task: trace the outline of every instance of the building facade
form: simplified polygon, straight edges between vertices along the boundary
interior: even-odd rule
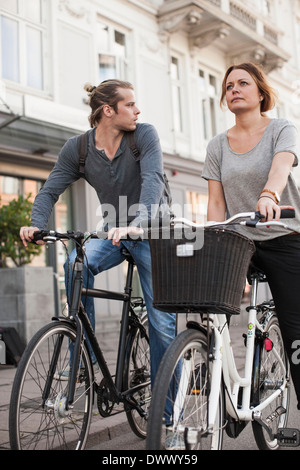
[[[213,136],[232,125],[232,116],[220,109],[219,102],[221,82],[226,69],[232,62],[253,61],[263,66],[279,96],[279,102],[271,115],[291,119],[300,130],[300,0],[46,0],[0,0],[0,193],[3,203],[21,193],[35,195],[51,171],[61,147],[67,139],[88,129],[89,108],[83,87],[86,82],[97,84],[107,78],[117,77],[134,83],[138,106],[141,110],[140,121],[154,124],[160,136],[165,168],[173,194],[175,212],[180,213],[185,208],[183,215],[199,220],[206,220],[207,184],[201,177],[207,143]],[[79,181],[62,196],[53,213],[50,226],[61,230],[74,228],[82,230],[94,230],[101,217],[99,203],[93,190],[83,181]],[[99,276],[98,285],[114,289],[123,285],[123,268],[115,268],[112,272]],[[65,254],[62,248],[58,247],[47,259],[59,274],[62,286],[62,266]],[[114,314],[116,307],[107,304],[107,318]],[[45,263],[44,257],[35,263]],[[300,184],[297,169],[295,175]]]

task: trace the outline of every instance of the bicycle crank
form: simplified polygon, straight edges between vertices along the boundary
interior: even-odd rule
[[[100,383],[98,387],[97,394],[97,404],[98,410],[101,416],[103,417],[107,417],[111,415],[115,405],[117,403],[112,396],[111,392],[107,384],[107,382],[105,378],[103,378]],[[121,411],[117,411],[115,414],[120,412]]]
[[[278,445],[282,447],[296,447],[300,446],[300,430],[292,428],[278,428],[277,434],[273,434],[273,433],[269,425],[276,419],[286,412],[284,407],[280,406],[270,415],[264,420],[261,417],[261,412],[257,411],[253,413],[253,419],[259,423],[268,433],[271,439],[277,439]]]

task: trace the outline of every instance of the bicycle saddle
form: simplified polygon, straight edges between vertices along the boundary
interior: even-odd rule
[[[252,260],[250,263],[248,270],[247,277],[248,282],[251,286],[253,277],[258,277],[259,282],[267,282],[267,278],[266,275],[262,269]]]
[[[126,247],[124,247],[121,249],[121,253],[124,257],[129,263],[135,264],[134,260],[131,254]]]

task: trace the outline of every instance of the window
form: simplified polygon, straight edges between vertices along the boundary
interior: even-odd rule
[[[204,194],[201,194],[195,191],[187,191],[186,196],[187,204],[190,209],[190,213],[188,217],[195,223],[205,223],[207,219],[207,212],[208,196]]]
[[[249,5],[247,5],[250,10],[259,12],[263,15],[270,18],[272,16],[273,12],[273,0],[248,0]]]
[[[211,129],[212,136],[216,135],[217,131],[216,120],[216,102],[218,98],[217,95],[216,77],[210,74],[209,75],[209,84],[208,88],[209,100],[210,115]]]
[[[43,180],[33,180],[19,177],[0,174],[0,205],[8,204],[12,200],[18,198],[19,195],[26,197],[30,194],[30,201],[33,202],[43,183]],[[61,243],[57,243],[46,248],[42,246],[42,253],[34,258],[31,264],[34,266],[52,266],[57,275],[58,284],[59,290],[58,294],[61,302],[61,309],[63,309],[66,299],[64,280],[64,264],[66,257],[66,253],[64,247]],[[71,188],[68,188],[59,198],[55,206],[49,221],[49,228],[54,228],[60,232],[65,232],[73,227],[72,214]],[[72,247],[70,243],[68,248],[70,253]]]
[[[98,35],[99,67],[99,78],[100,82],[107,79],[116,78],[127,79],[127,63],[126,59],[127,53],[126,38],[126,34],[117,29],[112,26],[109,26],[99,21],[97,35]]]
[[[17,199],[19,195],[26,197],[30,194],[29,200],[33,202],[35,197],[42,185],[42,181],[33,180],[20,178],[18,177],[6,175],[0,175],[0,205],[2,206],[8,204],[13,200]],[[32,264],[36,266],[45,266],[45,250],[43,247],[42,254],[38,256],[33,259]],[[8,260],[8,265],[13,266],[12,261]]]
[[[261,9],[264,16],[269,17],[271,16],[272,12],[272,8],[271,1],[269,0],[262,0],[261,3]]]
[[[218,119],[218,111],[219,101],[217,79],[215,75],[202,69],[199,69],[198,74],[198,91],[200,103],[199,104],[200,113],[201,129],[202,138],[205,140],[209,140],[218,133],[218,129],[217,125]]]
[[[206,101],[207,100],[206,93],[206,87],[204,73],[202,70],[199,70],[198,84],[199,88],[200,96],[200,106],[202,129],[202,133],[205,140],[208,140],[209,137],[207,120]]]
[[[1,58],[1,74],[3,78],[20,84],[26,86],[41,90],[44,88],[44,68],[43,57],[45,54],[45,36],[46,32],[45,19],[45,0],[0,0]]]
[[[182,104],[182,88],[181,73],[180,62],[177,57],[172,56],[171,59],[170,70],[172,86],[172,100],[173,108],[174,130],[177,132],[183,132],[183,127]]]
[[[300,68],[300,18],[298,17],[297,16],[295,28],[296,28],[296,51],[295,51],[297,59],[298,68]],[[299,83],[297,83],[297,87],[298,95],[299,97]]]
[[[30,193],[32,202],[41,187],[42,182],[40,181],[25,179],[12,176],[0,175],[0,196],[2,205],[7,204],[12,200],[15,199],[20,195],[27,197]]]

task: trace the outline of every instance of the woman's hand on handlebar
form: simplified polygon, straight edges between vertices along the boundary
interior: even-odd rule
[[[294,210],[294,206],[278,206],[275,202],[271,197],[264,196],[259,199],[257,203],[256,210],[257,211],[264,216],[264,221],[269,221],[274,220],[278,221],[280,220],[281,210],[285,209],[289,209]]]
[[[27,247],[28,245],[27,241],[28,242],[30,242],[33,240],[35,231],[36,232],[41,230],[40,229],[36,227],[21,227],[20,230],[20,237],[22,241],[24,246]],[[43,245],[46,243],[41,240],[36,242],[38,244]]]
[[[128,236],[132,236],[137,237],[141,235],[143,235],[144,231],[142,228],[134,226],[130,226],[126,227],[115,227],[110,229],[108,233],[108,239],[111,240],[113,245],[119,246],[122,238],[126,238]]]

